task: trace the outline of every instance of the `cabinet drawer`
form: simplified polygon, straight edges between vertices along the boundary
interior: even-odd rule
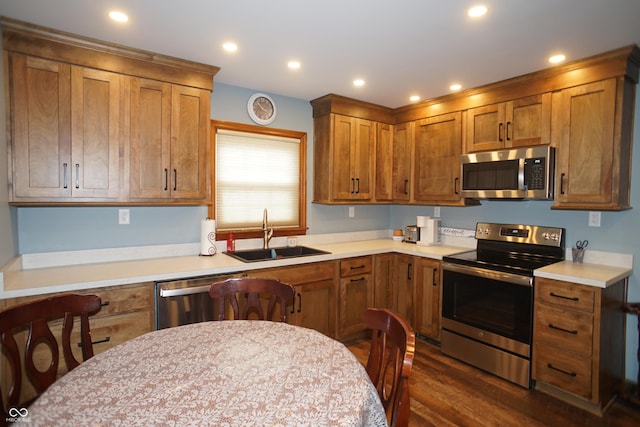
[[[549,279],[537,279],[535,284],[536,294],[536,302],[545,302],[556,305],[577,310],[593,313],[597,289],[592,287]]]
[[[549,384],[587,399],[592,399],[592,391],[591,358],[578,356],[572,353],[564,352],[556,347],[543,344],[539,344],[534,347],[534,366],[533,379]]]
[[[101,289],[93,289],[81,292],[84,294],[94,294],[100,296],[102,303],[102,307],[96,316],[100,316],[139,310],[151,309],[153,306],[153,287],[151,283],[113,287]]]
[[[246,274],[249,277],[274,278],[292,285],[296,285],[321,281],[326,280],[333,280],[335,275],[335,262],[321,262],[292,267],[273,268],[262,270],[251,271]]]
[[[372,272],[372,256],[364,256],[366,257],[361,257],[345,259],[340,261],[340,276],[344,277],[361,274],[370,273]]]
[[[536,308],[535,319],[534,346],[540,343],[545,343],[560,347],[569,351],[575,352],[588,357],[592,354],[593,328],[593,315],[583,312],[542,304],[538,304]]]

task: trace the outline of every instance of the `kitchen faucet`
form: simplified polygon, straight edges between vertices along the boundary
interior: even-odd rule
[[[269,249],[269,241],[271,238],[273,234],[273,225],[269,230],[268,225],[268,215],[267,208],[265,208],[263,212],[263,221],[262,225],[263,237],[263,249]]]

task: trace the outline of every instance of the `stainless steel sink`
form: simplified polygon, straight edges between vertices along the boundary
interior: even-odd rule
[[[325,254],[329,254],[329,252],[304,246],[296,246],[294,247],[283,247],[267,249],[263,249],[247,250],[231,252],[225,252],[225,254],[241,261],[246,262],[254,262],[279,259],[300,257]]]

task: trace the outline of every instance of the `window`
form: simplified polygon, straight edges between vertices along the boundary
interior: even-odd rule
[[[212,172],[213,204],[208,215],[215,218],[219,237],[223,237],[224,232],[233,231],[235,237],[261,237],[263,212],[266,207],[268,211],[269,226],[273,226],[275,236],[306,234],[306,133],[269,128],[227,122],[213,121],[211,127],[213,163]]]

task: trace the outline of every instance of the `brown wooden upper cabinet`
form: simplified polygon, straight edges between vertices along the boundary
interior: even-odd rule
[[[466,124],[465,153],[507,148],[549,144],[550,140],[551,114],[551,93],[546,93],[518,99],[469,109],[466,113]]]
[[[117,200],[119,196],[121,123],[120,115],[123,104],[122,79],[118,74],[66,64],[16,53],[9,55],[10,102],[9,107],[12,111],[13,169],[13,201],[47,200],[54,202],[60,200]]]
[[[198,205],[210,203],[209,152],[210,95],[218,68],[90,39],[2,17],[3,48],[6,60],[6,104],[9,111],[9,203],[15,205],[100,204],[159,204],[176,203]]]
[[[462,149],[462,124],[460,111],[418,120],[415,126],[415,136],[413,201],[428,204],[462,204],[462,199],[460,195],[460,157]]]
[[[207,157],[209,140],[207,132],[210,114],[209,91],[147,79],[133,78],[131,94],[130,195],[132,199],[167,199],[176,200],[183,199],[206,202],[208,198],[209,189],[207,185]]]
[[[408,202],[411,196],[412,188],[414,182],[411,178],[412,174],[414,139],[414,131],[415,129],[414,122],[407,122],[393,126],[393,157],[392,178],[392,199],[395,201]]]
[[[556,158],[556,180],[553,209],[562,209],[620,210],[630,208],[632,130],[633,105],[635,97],[635,84],[622,77],[618,77],[566,89],[554,94],[553,141],[557,147]]]

